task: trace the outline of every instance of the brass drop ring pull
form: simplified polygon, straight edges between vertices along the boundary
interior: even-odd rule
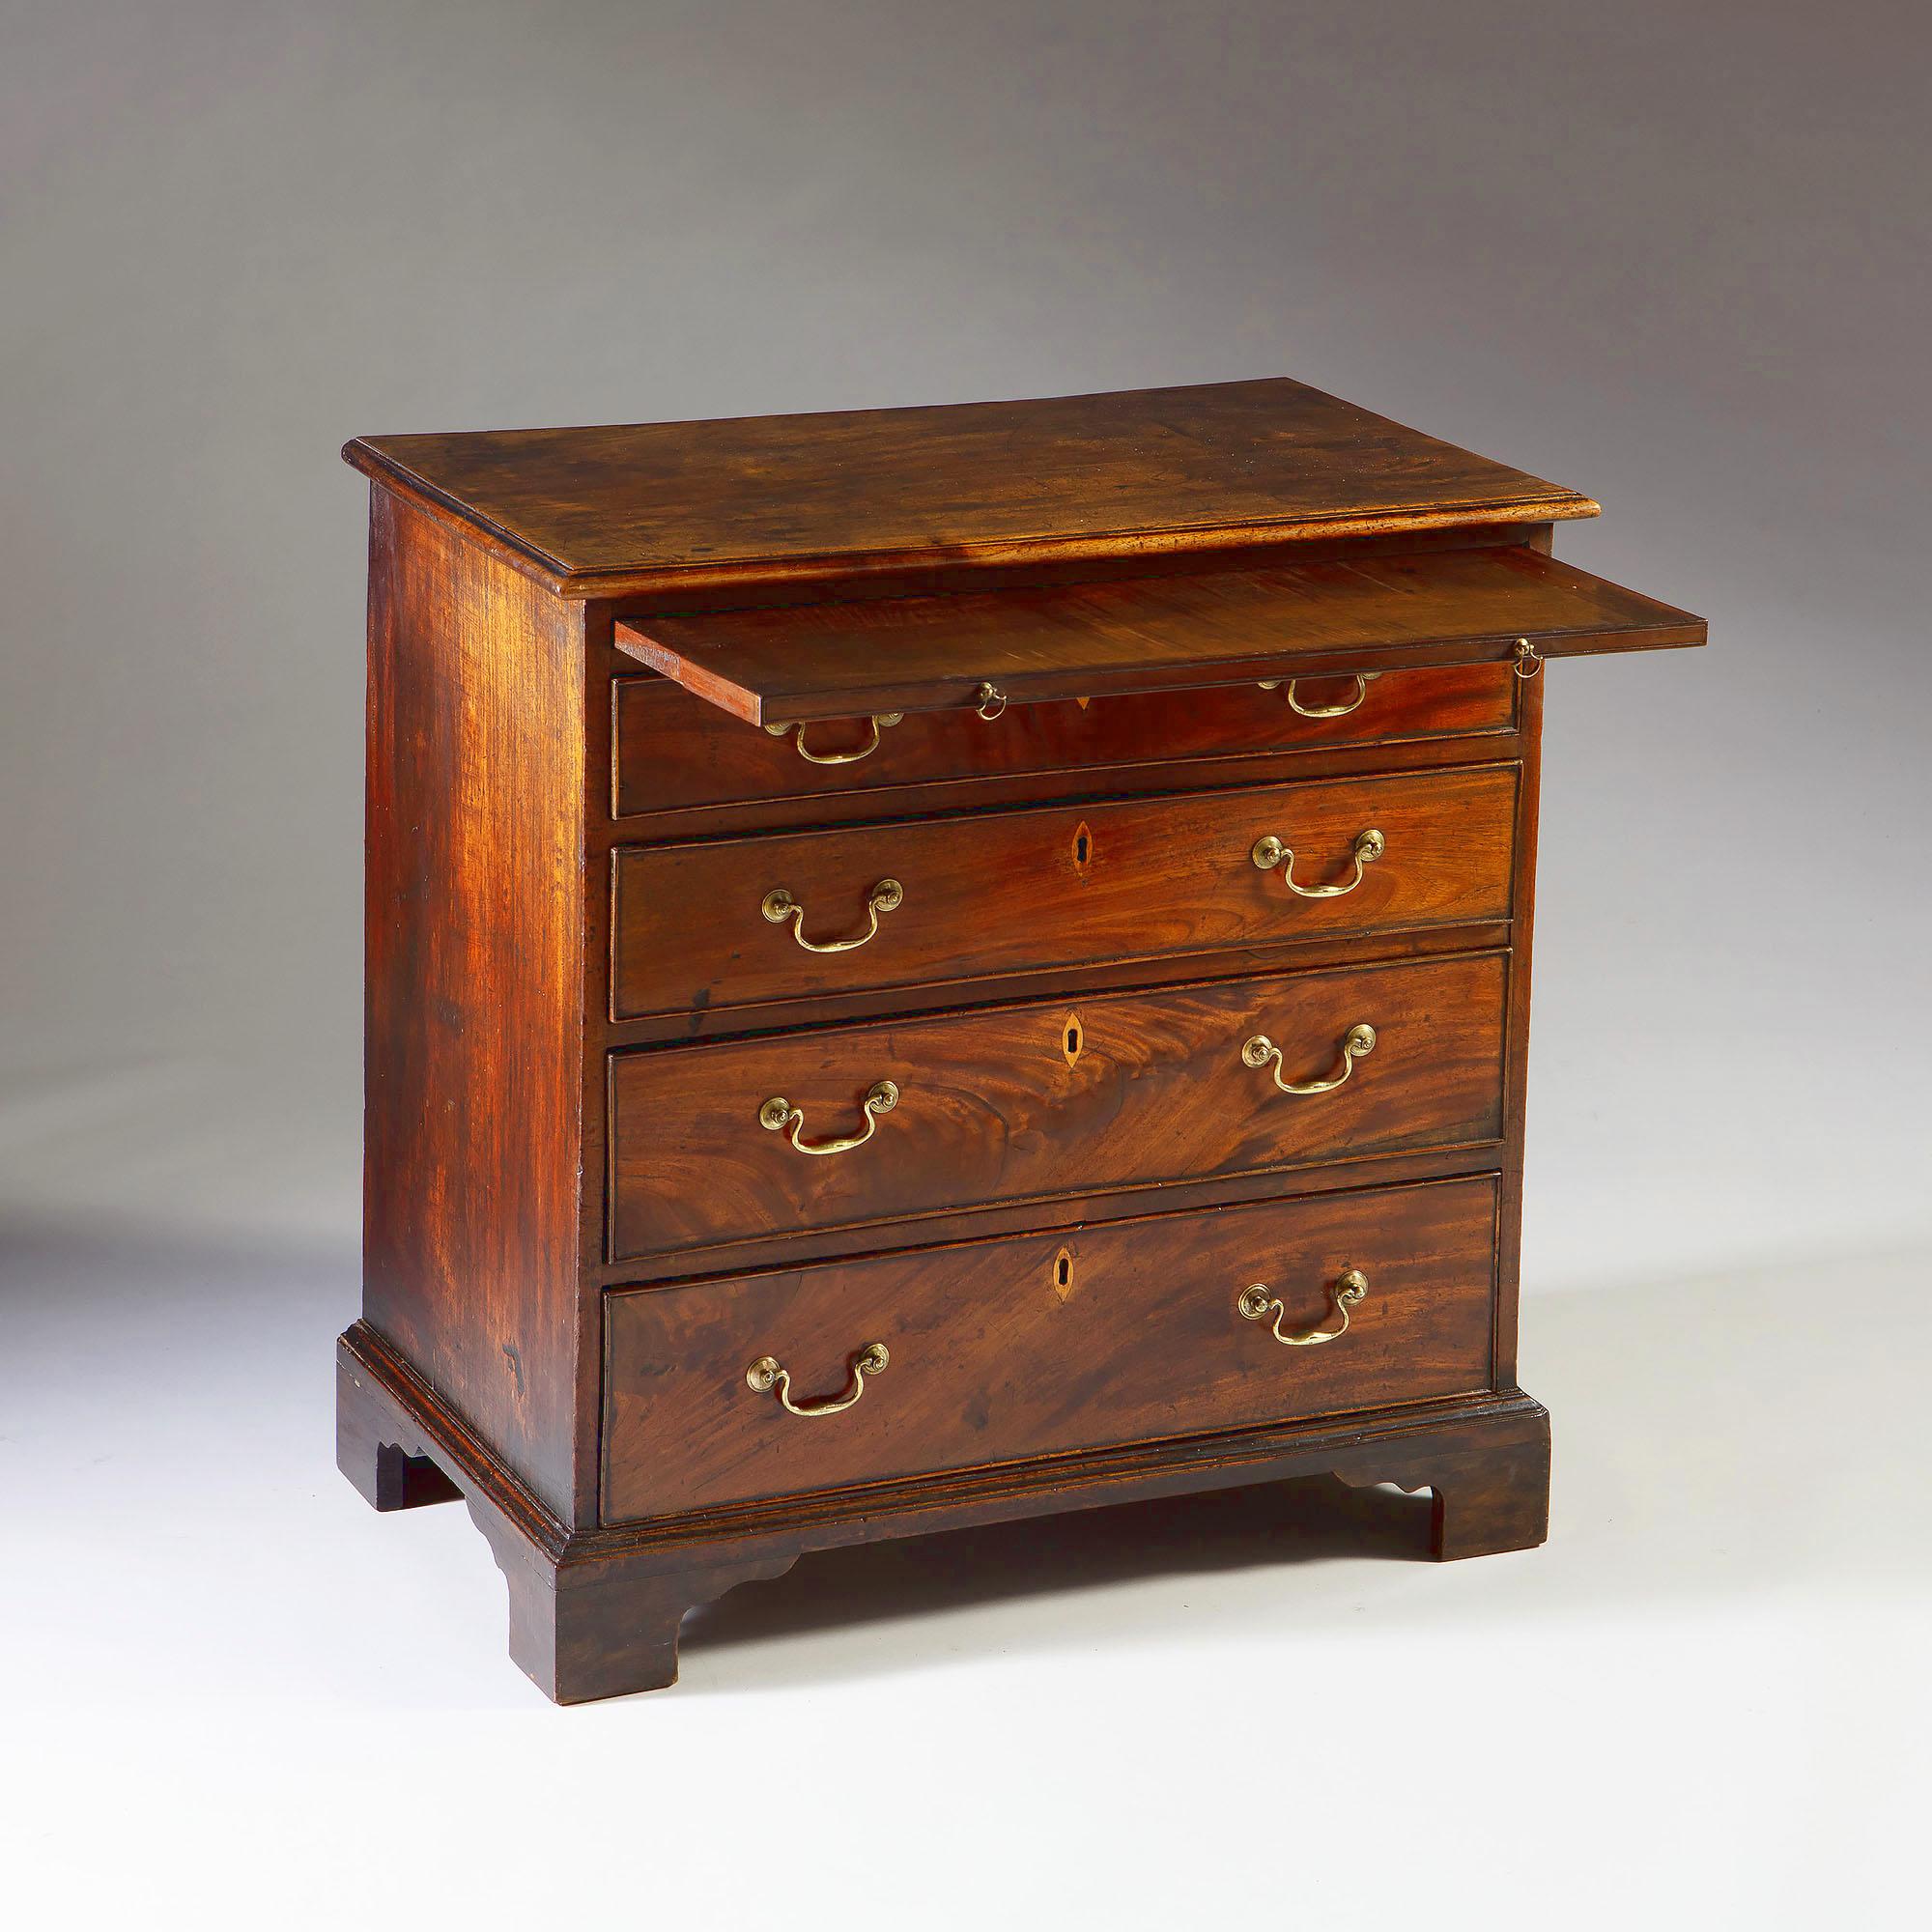
[[[1292,893],[1306,898],[1324,898],[1344,895],[1353,891],[1361,882],[1367,867],[1383,855],[1387,845],[1384,836],[1379,830],[1370,828],[1358,835],[1353,845],[1354,871],[1351,877],[1340,884],[1308,886],[1297,883],[1292,875],[1295,853],[1280,839],[1270,835],[1260,838],[1251,849],[1251,860],[1257,867],[1265,871],[1281,866],[1285,882]]]
[[[975,694],[977,715],[990,723],[1002,716],[1008,705],[1008,698],[989,681],[980,683]]]
[[[1286,1312],[1283,1302],[1272,1294],[1267,1284],[1254,1284],[1245,1289],[1237,1298],[1236,1310],[1245,1321],[1262,1321],[1273,1318],[1271,1331],[1275,1340],[1291,1348],[1323,1344],[1339,1338],[1350,1329],[1350,1309],[1366,1297],[1369,1288],[1368,1278],[1360,1269],[1350,1267],[1343,1271],[1329,1290],[1332,1315],[1339,1317],[1339,1325],[1332,1328],[1318,1327],[1299,1332],[1284,1333],[1280,1323]]]
[[[857,949],[868,943],[879,931],[880,915],[897,909],[905,896],[899,880],[888,877],[877,882],[867,895],[868,928],[856,937],[818,943],[807,939],[802,930],[804,908],[784,888],[776,888],[761,902],[762,917],[771,923],[792,923],[794,939],[801,948],[812,953],[836,953]]]
[[[1306,1082],[1289,1082],[1282,1078],[1283,1054],[1264,1034],[1250,1037],[1241,1048],[1241,1059],[1245,1065],[1256,1069],[1272,1065],[1272,1079],[1280,1092],[1297,1097],[1330,1093],[1348,1082],[1355,1061],[1374,1051],[1378,1037],[1375,1028],[1366,1022],[1353,1025],[1340,1041],[1341,1070],[1331,1078]]]
[[[1366,698],[1368,684],[1379,676],[1378,672],[1353,674],[1355,696],[1344,703],[1332,705],[1307,705],[1298,700],[1296,694],[1297,679],[1286,680],[1286,699],[1292,710],[1304,718],[1324,719],[1347,716],[1359,708]],[[1270,690],[1281,688],[1284,679],[1260,680],[1260,689]]]
[[[812,1156],[839,1153],[861,1146],[873,1137],[878,1118],[895,1108],[901,1094],[895,1081],[880,1080],[867,1092],[864,1103],[865,1127],[860,1133],[809,1144],[801,1139],[805,1114],[782,1096],[773,1096],[761,1104],[758,1117],[760,1125],[768,1130],[783,1132],[794,1150]]]
[[[1526,681],[1540,674],[1545,662],[1534,645],[1525,638],[1519,638],[1516,641],[1513,668],[1517,676]]]
[[[802,759],[812,764],[831,766],[849,764],[866,758],[878,749],[881,739],[881,727],[895,726],[903,721],[903,713],[871,714],[869,741],[856,750],[827,753],[815,753],[809,749],[804,740],[805,724],[771,724],[763,726],[768,734],[780,738],[796,732],[795,749]]]
[[[864,1393],[866,1376],[881,1374],[890,1364],[889,1350],[883,1342],[875,1342],[863,1348],[852,1359],[852,1385],[847,1395],[809,1404],[795,1404],[790,1395],[790,1374],[773,1355],[762,1356],[750,1365],[745,1378],[749,1388],[759,1394],[776,1391],[782,1407],[791,1414],[811,1419],[836,1414],[853,1406]]]

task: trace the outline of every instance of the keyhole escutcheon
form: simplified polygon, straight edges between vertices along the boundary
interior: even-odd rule
[[[1063,1247],[1055,1258],[1052,1273],[1054,1291],[1063,1303],[1070,1293],[1072,1282],[1072,1258],[1068,1249]]]
[[[1076,866],[1084,868],[1089,863],[1092,853],[1092,835],[1089,827],[1084,821],[1077,827],[1073,842],[1073,855]]]
[[[1063,1056],[1069,1067],[1075,1065],[1084,1048],[1084,1031],[1077,1012],[1069,1012],[1065,1017],[1061,1030],[1061,1049]]]

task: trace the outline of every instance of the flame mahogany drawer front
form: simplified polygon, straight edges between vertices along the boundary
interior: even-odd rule
[[[614,812],[620,817],[682,808],[808,797],[863,798],[899,786],[979,778],[1034,776],[1140,764],[1185,765],[1188,761],[1438,738],[1508,734],[1514,727],[1519,680],[1507,665],[1447,666],[1363,678],[1343,674],[1201,690],[1180,698],[1167,692],[1009,705],[993,720],[959,711],[887,715],[891,723],[866,717],[752,731],[669,680],[648,676],[620,679],[614,687]]]
[[[740,1041],[619,1053],[611,1071],[611,1258],[632,1259],[786,1232],[872,1223],[950,1208],[1289,1167],[1358,1155],[1492,1143],[1502,1134],[1505,956],[1489,954],[1086,997],[953,1015],[814,1029]]]
[[[1025,402],[791,418],[370,439],[345,452],[370,478],[363,1312],[339,1344],[338,1461],[379,1510],[466,1497],[509,1583],[511,1653],[551,1696],[569,1702],[671,1683],[683,1612],[815,1548],[1301,1475],[1434,1490],[1433,1555],[1527,1548],[1546,1527],[1548,1418],[1517,1383],[1516,1339],[1534,857],[1547,668],[1565,657],[1701,643],[1702,621],[1558,559],[1555,524],[1597,511],[1589,499],[1287,381]]]
[[[1490,1386],[1496,1184],[1487,1178],[1188,1213],[612,1294],[607,1316],[605,1508],[615,1520],[1072,1450],[1442,1397]],[[803,1408],[861,1396],[842,1412],[797,1415],[747,1379],[753,1365],[770,1360],[785,1371],[784,1396]],[[1348,1328],[1328,1341],[1289,1346],[1275,1338],[1337,1328],[1346,1313]],[[1258,1286],[1277,1307],[1244,1315],[1240,1298]],[[877,1343],[887,1351],[884,1369],[867,1375],[863,1352]],[[1351,1269],[1367,1284],[1358,1300],[1349,1300]]]
[[[963,813],[943,818],[620,850],[614,853],[612,998],[617,1018],[692,1011],[1087,964],[1199,954],[1215,949],[1507,918],[1510,909],[1517,766],[1504,765],[1135,800]]]

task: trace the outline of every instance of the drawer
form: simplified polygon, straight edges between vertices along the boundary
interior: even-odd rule
[[[611,1012],[620,1019],[1071,966],[1196,954],[1222,948],[1508,917],[1518,767],[1502,765],[973,813],[786,835],[625,848],[613,854]],[[1264,869],[1261,840],[1276,840],[1283,856]]]
[[[1488,953],[1333,971],[1306,972],[822,1029],[706,1045],[642,1049],[611,1057],[611,1248],[612,1260],[974,1207],[1282,1168],[1358,1155],[1489,1143],[1502,1135],[1505,956]],[[1374,1029],[1373,1049],[1360,1054],[1360,1027]],[[1283,1093],[1281,1081],[1321,1091]]]
[[[604,1508],[607,1520],[632,1519],[1138,1441],[1183,1436],[1463,1394],[1490,1385],[1497,1193],[1493,1177],[1185,1213],[612,1294],[606,1299]],[[859,1397],[838,1412],[800,1416],[781,1406],[780,1390],[798,1407]],[[1329,1341],[1290,1347],[1276,1338],[1340,1327]],[[886,1350],[884,1368],[854,1374],[873,1344]]]
[[[779,736],[729,716],[666,678],[626,678],[614,685],[614,815],[732,803],[865,794],[914,784],[1223,757],[1510,732],[1519,681],[1507,665],[1472,664],[1368,676],[1301,677],[1183,693],[1151,693],[1011,705],[990,722],[966,711],[912,713],[875,726],[867,717],[790,727]]]

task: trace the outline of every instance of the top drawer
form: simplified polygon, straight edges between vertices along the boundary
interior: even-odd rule
[[[1518,768],[1510,764],[1130,800],[977,812],[804,833],[620,849],[613,856],[611,1009],[617,1019],[1191,954],[1303,939],[1508,919]]]
[[[1146,763],[1271,755],[1304,750],[1510,732],[1514,725],[1518,680],[1509,665],[1472,664],[1376,674],[1288,678],[1178,694],[1157,692],[1009,705],[990,719],[963,711],[895,714],[768,729],[727,715],[666,678],[623,678],[614,686],[613,812],[617,816],[731,803],[870,793],[900,786],[981,778],[1022,777]]]

